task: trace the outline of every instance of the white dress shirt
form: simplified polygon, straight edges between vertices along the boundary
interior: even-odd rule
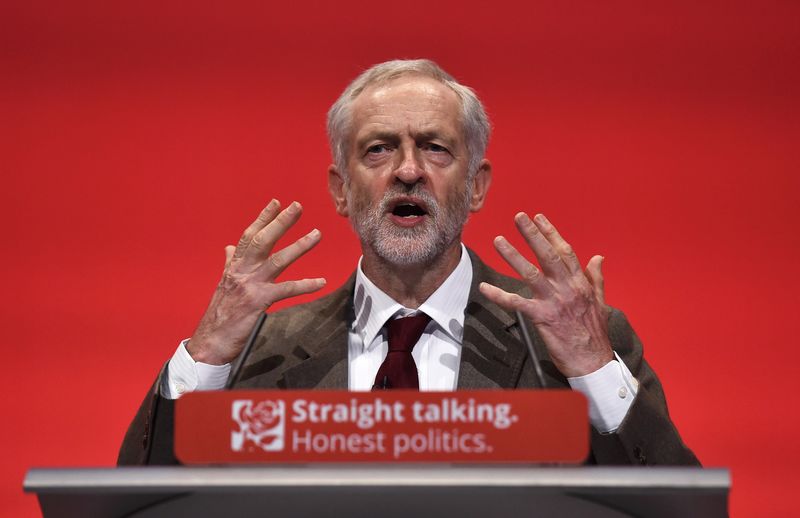
[[[461,354],[465,311],[472,278],[472,264],[463,244],[461,258],[455,269],[434,293],[416,310],[405,308],[382,291],[364,275],[360,260],[356,275],[354,301],[355,319],[348,333],[349,389],[356,391],[370,391],[376,375],[388,352],[388,344],[385,325],[389,319],[408,316],[421,312],[432,318],[412,352],[419,376],[419,390],[424,391],[451,391],[456,389]]]
[[[472,279],[472,265],[463,243],[461,258],[456,268],[433,294],[416,310],[403,307],[371,282],[364,274],[359,261],[355,284],[354,307],[356,317],[348,332],[349,389],[355,391],[370,391],[379,368],[387,354],[388,344],[384,329],[387,320],[423,312],[432,318],[411,354],[417,366],[420,391],[451,391],[456,389],[461,355],[465,311]],[[622,422],[636,395],[638,382],[615,352],[616,359],[589,375],[567,379],[571,387],[588,398],[590,423],[600,432],[607,433],[615,431]],[[169,364],[169,374],[162,384],[161,391],[164,397],[175,399],[187,391],[223,389],[230,370],[230,365],[216,366],[195,362],[185,349],[185,339],[179,346]]]

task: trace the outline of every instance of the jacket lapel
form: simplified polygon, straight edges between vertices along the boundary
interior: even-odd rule
[[[470,250],[473,269],[473,278],[465,314],[463,342],[457,389],[539,387],[540,383],[533,379],[529,356],[515,316],[487,300],[478,290],[479,282],[487,282],[506,290],[525,294],[524,287],[520,282],[499,274],[487,266]],[[322,321],[311,322],[298,335],[295,354],[306,359],[285,371],[281,382],[286,389],[348,389],[348,327],[353,321],[353,293],[355,274],[336,293],[334,300]],[[529,325],[534,347],[542,364],[548,386],[559,386],[567,383],[552,367],[546,348],[538,334]]]
[[[298,364],[286,370],[283,376],[283,386],[288,389],[348,389],[348,328],[353,319],[353,291],[355,275],[352,275],[345,285],[336,292],[334,302],[323,318],[322,323],[312,321],[299,335],[295,355],[306,358]]]
[[[285,388],[290,389],[340,389],[344,390],[348,388],[347,337],[347,327],[343,325],[325,340],[326,346],[309,355],[307,359],[286,371],[283,376]],[[298,354],[308,354],[308,350],[302,349]]]
[[[533,370],[526,346],[522,340],[521,332],[516,317],[485,298],[478,289],[480,282],[487,282],[511,292],[517,292],[525,295],[524,286],[518,281],[501,275],[487,266],[470,250],[470,254],[473,266],[473,280],[470,289],[469,301],[465,313],[464,333],[457,389],[465,389],[535,387],[541,387],[540,383],[531,376]],[[534,347],[542,364],[549,362],[549,356],[541,339],[529,326]],[[546,379],[546,385],[552,386],[550,380]]]

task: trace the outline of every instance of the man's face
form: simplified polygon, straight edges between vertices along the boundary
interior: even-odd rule
[[[341,196],[334,195],[339,213],[348,216],[361,241],[366,253],[372,251],[388,263],[398,265],[429,264],[459,242],[462,228],[470,210],[479,210],[484,195],[473,196],[473,181],[467,181],[468,155],[461,118],[460,102],[454,91],[434,80],[420,76],[405,76],[367,89],[352,104],[352,122],[347,159],[347,171],[339,175]]]

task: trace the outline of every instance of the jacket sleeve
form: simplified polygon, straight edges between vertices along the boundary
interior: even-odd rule
[[[639,382],[639,388],[635,399],[622,423],[615,433],[607,434],[600,434],[593,429],[591,443],[594,460],[599,464],[678,465],[701,465],[693,453],[684,443],[669,416],[665,397],[661,384],[653,371],[644,359],[642,344],[624,315],[619,310],[613,310],[609,323],[609,334],[613,347]]]
[[[145,397],[127,431],[120,449],[117,461],[118,466],[129,465],[166,465],[179,464],[173,453],[174,419],[174,401],[161,397],[160,388],[163,378],[168,374],[168,362],[162,369],[157,378]]]

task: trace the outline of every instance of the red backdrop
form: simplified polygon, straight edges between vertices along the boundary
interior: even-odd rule
[[[0,510],[8,516],[36,516],[35,498],[20,493],[24,471],[33,466],[110,466],[127,424],[158,369],[197,322],[221,270],[224,250],[271,197],[304,202],[307,211],[296,234],[316,226],[324,232],[321,247],[290,270],[291,276],[327,276],[330,290],[347,277],[359,252],[346,221],[335,216],[325,188],[326,148],[323,113],[349,80],[367,65],[395,57],[431,57],[481,94],[496,127],[489,152],[496,172],[487,207],[469,223],[464,240],[495,266],[504,269],[490,242],[496,234],[513,235],[512,214],[521,209],[546,212],[586,261],[593,253],[605,254],[608,300],[627,312],[665,386],[675,422],[705,465],[733,468],[733,516],[786,516],[793,511],[798,449],[796,321],[798,281],[800,35],[797,30],[800,5],[794,2],[683,2],[657,6],[636,1],[437,3],[306,2],[272,5],[267,2],[139,2],[130,8],[104,2],[10,1],[0,6],[0,209],[2,213],[2,385],[3,411]]]

